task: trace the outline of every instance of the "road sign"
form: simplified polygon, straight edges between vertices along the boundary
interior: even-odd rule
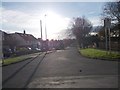
[[[104,24],[105,28],[110,28],[111,24],[111,19],[109,18],[105,18],[104,20]]]

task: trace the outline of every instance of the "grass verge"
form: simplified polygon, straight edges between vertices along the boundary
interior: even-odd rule
[[[1,65],[4,66],[15,63],[29,59],[33,57],[35,57],[40,53],[35,53],[33,54],[23,55],[21,56],[8,58],[6,59],[4,59],[4,63]]]
[[[85,49],[79,49],[79,50],[81,54],[82,55],[90,58],[103,59],[110,59],[108,60],[113,59],[120,59],[120,53],[116,52],[112,52],[110,53],[107,51],[95,49],[89,48]]]

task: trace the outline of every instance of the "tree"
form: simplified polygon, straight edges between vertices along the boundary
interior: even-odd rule
[[[110,18],[113,22],[114,21],[113,25],[112,26],[112,32],[119,32],[118,35],[119,37],[120,35],[120,1],[116,2],[107,2],[104,7],[103,12],[103,16],[106,17]]]
[[[110,18],[120,24],[120,1],[116,2],[107,2],[104,7],[103,10],[103,16],[106,17]]]
[[[119,29],[120,31],[120,1],[116,2],[108,2],[104,5],[103,12],[103,18],[110,18],[112,22],[111,27],[111,35],[117,37],[119,37],[120,33]],[[104,27],[103,30],[102,29],[99,33],[101,36],[101,33],[103,37],[104,35],[102,34],[106,34],[104,32]]]
[[[91,22],[84,17],[80,18],[82,17],[76,17],[78,18],[74,18],[71,24],[72,24],[70,30],[71,30],[73,34],[76,38],[78,42],[80,47],[85,47],[86,40],[85,42],[86,39],[85,39],[92,28],[92,26]]]

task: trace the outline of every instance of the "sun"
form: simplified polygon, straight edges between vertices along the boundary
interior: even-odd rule
[[[62,28],[62,26],[63,28],[62,23],[64,23],[63,19],[64,18],[54,12],[50,11],[48,13],[47,11],[46,17],[46,21],[47,29],[51,32],[57,32],[57,30]]]
[[[43,14],[44,18],[43,19],[43,25],[44,23],[43,29],[46,25],[47,33],[48,38],[52,38],[52,36],[53,36],[57,33],[58,33],[62,30],[67,28],[68,24],[68,20],[66,20],[66,18],[61,15],[56,13],[52,11],[48,11],[44,13]],[[57,35],[56,36],[57,38]]]

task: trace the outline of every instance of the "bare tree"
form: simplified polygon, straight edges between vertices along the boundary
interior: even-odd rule
[[[112,24],[111,30],[112,28],[112,33],[114,33],[115,32],[117,36],[120,36],[120,2],[119,0],[115,2],[107,2],[104,7],[103,10],[103,17],[106,18],[106,17],[112,19],[110,20],[114,21]],[[117,33],[118,31],[119,33]]]
[[[120,1],[116,2],[107,2],[104,7],[103,10],[103,16],[106,17],[110,18],[120,24]]]
[[[74,18],[71,24],[72,24],[70,28],[71,32],[72,30],[73,36],[74,34],[76,38],[80,46],[80,47],[84,47],[85,42],[85,38],[88,34],[90,31],[92,27],[92,26],[91,22],[84,17],[80,18],[82,17],[76,17],[78,18]]]

